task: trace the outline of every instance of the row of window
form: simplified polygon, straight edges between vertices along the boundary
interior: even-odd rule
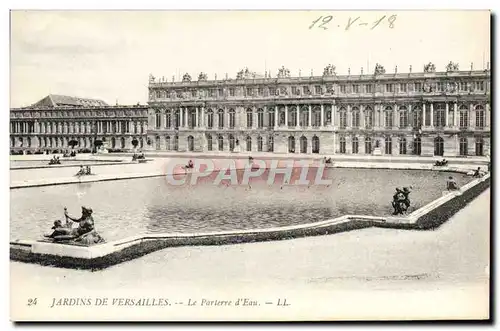
[[[171,150],[178,151],[179,147],[179,139],[178,135],[173,136],[173,138],[167,135],[165,138],[165,150]],[[217,135],[215,139],[217,143],[215,147],[220,151],[224,151],[224,137],[221,135]],[[233,151],[236,146],[240,144],[240,143],[234,136],[230,134],[228,139],[229,143],[229,150]],[[207,151],[214,151],[214,138],[210,134],[206,135],[207,143]],[[274,152],[274,140],[273,136],[267,136],[267,152]],[[195,147],[194,144],[194,136],[188,136],[187,139],[188,147],[188,151],[194,151]],[[258,135],[257,140],[257,151],[262,152],[264,144],[264,138]],[[247,152],[248,151],[252,151],[252,138],[249,136],[247,136],[245,142]],[[159,136],[156,136],[155,141],[155,146],[158,151],[162,148],[161,144],[161,140]]]
[[[334,93],[335,90],[333,84],[326,85],[302,86],[291,86],[290,89],[286,86],[276,87],[254,87],[238,88],[234,87],[203,90],[192,90],[188,93],[192,98],[203,97],[207,97],[211,98],[228,96],[233,97],[237,95],[248,96],[271,96],[288,95],[290,91],[294,96],[305,95],[321,95],[325,93]],[[340,93],[373,93],[377,90],[381,92],[394,93],[420,92],[424,91],[424,85],[421,81],[412,83],[388,83],[381,85],[377,85],[372,83],[354,84],[338,84]],[[432,83],[425,86],[429,92],[435,91],[444,92],[448,90],[448,86],[456,90],[464,92],[469,91],[485,91],[485,81],[474,81],[472,82],[459,82],[455,83],[443,82]],[[155,95],[157,99],[168,98],[172,96],[168,91],[157,90]],[[176,97],[179,94],[175,93]]]
[[[91,123],[80,122],[68,123],[65,125],[62,123],[39,122],[39,133],[55,133],[53,134],[62,133],[93,133],[97,130],[100,133],[134,133],[141,134],[145,133],[144,125],[139,122],[119,121],[118,123],[114,120],[109,122],[101,122],[101,125],[94,124],[98,128],[93,130]],[[31,122],[22,123],[12,122],[10,124],[11,133],[35,133],[35,124]]]
[[[68,147],[71,140],[75,140],[78,141],[78,148],[88,148],[92,147],[92,143],[88,142],[87,139],[72,138],[66,137],[38,137],[38,147],[46,147],[53,148],[64,147]],[[24,139],[20,138],[18,140],[18,145],[16,146],[16,141],[14,137],[11,137],[10,144],[11,142],[11,147],[28,147],[28,148],[32,147],[32,141],[31,137],[27,137],[26,142],[26,146]],[[126,148],[126,143],[125,138],[116,139],[113,136],[110,141],[110,148]],[[144,142],[142,138],[139,138],[138,142],[138,146],[143,149],[144,146]]]
[[[434,155],[439,156],[443,156],[444,152],[444,141],[442,137],[436,137],[434,140]],[[459,141],[459,156],[465,156],[469,155],[468,139],[465,137],[461,137]],[[484,140],[481,138],[476,138],[475,143],[475,156],[484,156]],[[389,155],[393,154],[393,137],[385,137],[384,142],[384,150],[385,154]],[[412,147],[411,154],[416,155],[421,155],[421,138],[418,137],[414,139]],[[408,154],[408,144],[406,138],[399,138],[399,154],[404,155]],[[359,138],[354,136],[351,140],[351,154],[359,154]],[[373,150],[372,141],[371,137],[364,138],[365,154],[371,154]],[[342,155],[347,153],[347,146],[346,137],[340,137],[339,142],[339,151]]]
[[[121,110],[115,111],[106,111],[102,110],[96,111],[73,110],[67,111],[38,111],[24,112],[18,111],[10,113],[15,117],[24,117],[33,118],[38,116],[54,118],[67,117],[73,118],[78,117],[87,117],[106,116],[110,117],[121,116],[125,116],[129,117],[136,116],[147,116],[147,110],[145,109],[143,110],[129,110],[125,111]]]
[[[317,109],[312,111],[310,120],[308,111],[301,111],[297,117],[297,111],[293,109],[288,111],[288,119],[285,111],[279,111],[277,124],[275,120],[275,111],[267,112],[267,119],[263,110],[259,109],[257,113],[257,128],[264,128],[266,125],[272,127],[276,124],[281,126],[287,125],[292,127],[296,126],[305,127],[310,126],[317,127],[321,126],[321,111]],[[412,112],[407,111],[406,107],[403,106],[399,108],[399,127],[404,128],[411,126],[418,127],[423,125],[422,120],[423,119],[421,109],[417,108]],[[349,127],[358,128],[362,125],[360,122],[362,114],[358,107],[353,107],[351,111],[351,120],[348,124],[348,113],[344,106],[339,109],[339,128],[345,128]],[[225,112],[221,109],[214,116],[214,111],[208,109],[206,119],[206,127],[210,129],[214,127],[214,117],[217,116],[218,124],[218,128],[224,128],[225,120]],[[446,111],[443,105],[438,105],[433,112],[433,126],[442,127],[446,126]],[[179,112],[175,112],[173,116],[169,111],[165,117],[164,127],[170,128],[182,126],[182,119]],[[460,128],[466,128],[470,126],[469,119],[469,110],[466,105],[460,106],[458,114],[459,118],[458,124]],[[485,126],[486,120],[486,113],[482,105],[477,105],[475,115],[475,126],[481,128]],[[392,106],[387,106],[383,113],[385,127],[394,127],[395,115]],[[369,106],[364,109],[364,127],[369,128],[373,127],[375,123],[375,113]],[[246,124],[247,128],[252,128],[254,124],[254,112],[249,108],[246,113]],[[195,127],[198,123],[195,112],[190,112],[187,119],[189,129]],[[327,125],[331,124],[332,118],[332,113],[330,109],[324,111],[323,125]],[[234,108],[229,111],[229,128],[234,128],[236,120]],[[162,127],[162,115],[157,111],[155,119],[155,124],[158,129]],[[430,109],[426,109],[426,126],[431,125]],[[450,109],[450,114],[453,114]]]

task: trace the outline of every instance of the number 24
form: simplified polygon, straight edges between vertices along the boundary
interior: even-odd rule
[[[37,298],[31,299],[32,298],[28,299],[28,303],[27,304],[28,306],[32,306],[37,304]]]

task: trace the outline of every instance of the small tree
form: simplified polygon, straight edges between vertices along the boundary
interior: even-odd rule
[[[70,140],[68,143],[69,146],[73,149],[75,149],[73,148],[79,144],[79,142],[78,141],[73,139],[74,140]]]

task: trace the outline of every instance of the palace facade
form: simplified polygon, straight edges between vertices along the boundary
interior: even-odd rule
[[[95,141],[100,141],[105,148],[127,151],[137,148],[143,148],[146,144],[147,120],[148,106],[143,105],[127,106],[111,106],[100,100],[80,98],[56,95],[50,95],[28,107],[10,109],[10,147],[11,153],[21,153],[59,152],[71,149],[83,151],[92,149]]]
[[[160,151],[227,152],[249,152],[349,154],[448,156],[487,155],[490,148],[490,87],[491,81],[490,70],[460,71],[457,64],[450,62],[443,72],[438,72],[431,62],[420,72],[396,73],[388,73],[378,63],[374,73],[357,75],[337,75],[334,66],[328,65],[321,76],[291,77],[289,69],[281,68],[275,78],[267,74],[260,76],[246,69],[239,72],[236,79],[208,80],[206,74],[200,73],[196,82],[186,73],[181,82],[169,82],[149,76],[148,149]]]

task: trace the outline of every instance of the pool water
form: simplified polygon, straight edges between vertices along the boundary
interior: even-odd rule
[[[49,166],[49,160],[10,160],[10,168],[12,169],[29,167],[30,168],[42,167]],[[111,161],[103,160],[79,160],[65,159],[60,156],[61,165],[85,165],[99,163],[99,162],[103,163],[108,162],[110,163],[115,162],[119,163],[121,161],[117,161],[109,160]]]
[[[297,186],[277,184],[268,185],[265,179],[253,181],[251,187],[243,185],[215,185],[206,182],[193,186],[172,186],[162,177],[17,189],[11,190],[11,239],[38,239],[49,230],[54,220],[63,218],[63,208],[67,206],[70,216],[80,217],[81,205],[93,208],[96,228],[108,241],[120,239],[133,235],[148,233],[190,233],[245,229],[255,229],[311,223],[349,214],[385,216],[392,213],[391,201],[396,187],[412,186],[410,212],[440,197],[446,186],[446,180],[450,173],[418,170],[355,169],[329,168],[323,176],[332,180],[332,185]],[[470,181],[470,177],[459,174],[451,174],[460,186]]]

